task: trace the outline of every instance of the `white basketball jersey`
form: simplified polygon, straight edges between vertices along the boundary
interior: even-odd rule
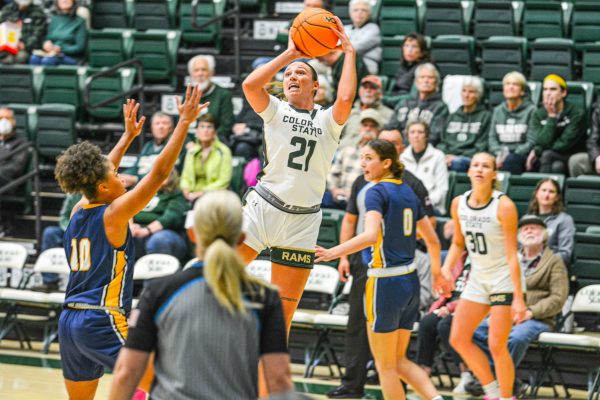
[[[303,207],[310,207],[320,204],[326,187],[326,178],[332,164],[332,160],[337,149],[343,125],[338,125],[332,117],[332,108],[324,109],[318,105],[310,112],[306,110],[299,110],[285,102],[270,95],[270,102],[267,108],[259,114],[264,121],[264,136],[263,143],[265,154],[265,164],[261,175],[259,179],[260,183],[287,204]]]
[[[497,217],[499,200],[503,193],[498,191],[494,191],[488,204],[479,208],[473,208],[469,206],[467,201],[472,192],[471,190],[461,195],[458,207],[458,212],[461,228],[472,265],[471,269],[473,274],[481,274],[482,276],[491,275],[502,270],[508,269],[508,264],[505,252],[505,243],[503,230],[500,222]]]

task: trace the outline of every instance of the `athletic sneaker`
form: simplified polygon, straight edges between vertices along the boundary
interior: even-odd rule
[[[467,371],[461,373],[461,378],[459,382],[455,388],[451,391],[455,394],[465,394],[467,393],[466,386],[467,385],[474,381],[473,375],[469,372]]]

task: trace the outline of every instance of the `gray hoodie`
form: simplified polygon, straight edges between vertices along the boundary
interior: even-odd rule
[[[564,261],[565,266],[569,267],[571,263],[574,246],[574,238],[576,230],[573,218],[568,214],[564,212],[561,212],[557,214],[552,214],[540,215],[544,220],[546,224],[549,237],[548,240],[548,245],[554,253],[560,257]]]
[[[503,146],[507,146],[510,153],[514,153],[526,156],[535,144],[534,138],[528,132],[532,117],[536,109],[534,105],[528,100],[524,99],[519,107],[512,111],[508,110],[506,102],[502,102],[501,104],[494,108],[488,138],[489,142],[488,147],[490,153],[497,155]]]

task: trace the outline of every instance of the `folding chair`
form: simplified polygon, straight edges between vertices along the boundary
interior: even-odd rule
[[[139,259],[134,265],[133,280],[147,280],[162,277],[173,274],[179,270],[180,264],[178,260],[173,256],[165,254],[147,254]]]
[[[0,331],[0,341],[14,329],[22,349],[24,341],[31,350],[30,340],[23,325],[42,326],[44,333],[42,352],[48,353],[49,347],[58,334],[58,318],[62,309],[65,298],[65,292],[43,293],[24,289],[33,275],[37,273],[67,274],[71,272],[63,248],[52,248],[41,253],[32,270],[24,273],[17,289],[0,289],[0,301],[10,305]],[[39,312],[34,315],[26,313],[27,309],[44,310],[46,315],[39,316]]]
[[[27,249],[20,244],[7,242],[0,242],[0,286],[10,286],[10,279],[12,276],[12,270],[22,270],[25,264],[27,256]]]
[[[541,334],[538,339],[538,343],[544,350],[540,367],[535,377],[534,384],[532,386],[531,395],[535,397],[540,387],[548,377],[554,385],[552,377],[552,372],[558,372],[561,383],[565,389],[567,397],[571,397],[564,381],[560,375],[559,367],[554,358],[554,354],[557,350],[564,349],[574,349],[596,353],[598,356],[595,360],[600,360],[600,338],[585,334],[574,334],[550,332],[546,332]],[[571,313],[594,313],[600,315],[600,284],[582,287],[577,293],[566,319]],[[598,399],[600,392],[600,361],[597,366],[588,372],[588,400]]]

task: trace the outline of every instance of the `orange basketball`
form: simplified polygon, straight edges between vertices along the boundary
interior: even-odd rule
[[[318,8],[307,8],[297,15],[292,26],[296,29],[292,38],[298,50],[313,58],[325,55],[336,48],[339,39],[334,32],[330,30],[330,27],[338,28],[336,22],[332,13],[326,10]]]

